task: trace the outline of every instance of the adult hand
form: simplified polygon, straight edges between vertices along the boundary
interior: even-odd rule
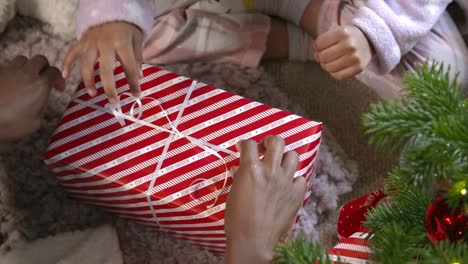
[[[43,56],[39,55],[29,59],[24,56],[18,56],[11,61],[8,65],[0,67],[0,128],[0,139],[17,139],[32,133],[40,127],[42,113],[47,101],[50,91],[53,87],[59,90],[65,90],[65,83],[60,71],[56,68],[50,66],[48,60]]]
[[[298,165],[299,160],[296,152],[288,152],[284,154],[284,140],[279,137],[268,136],[258,144],[251,140],[240,142],[237,146],[241,156],[240,166],[236,170],[232,187],[227,200],[225,220],[225,228],[227,240],[226,263],[269,263],[273,257],[275,246],[288,232],[303,201],[306,189],[305,179],[301,177],[294,179],[294,175]],[[264,154],[264,158],[260,161],[259,153]]]

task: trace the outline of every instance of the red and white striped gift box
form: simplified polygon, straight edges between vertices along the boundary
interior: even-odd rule
[[[121,96],[121,110],[110,106],[104,94],[99,77],[96,72],[98,95],[91,99],[87,94],[84,85],[80,84],[74,97],[57,128],[45,156],[45,162],[56,174],[60,182],[71,196],[147,226],[163,230],[203,247],[216,251],[224,251],[225,246],[224,225],[224,213],[226,197],[232,180],[226,169],[240,162],[234,145],[241,139],[260,140],[268,135],[279,135],[285,139],[287,150],[295,150],[301,156],[296,175],[306,177],[309,181],[314,175],[321,136],[321,124],[247,99],[152,66],[144,65],[144,77],[140,80],[142,95],[141,103],[129,96]],[[115,69],[116,88],[119,94],[130,91],[121,66]],[[311,194],[309,189],[305,199]]]
[[[377,262],[370,260],[373,258],[373,254],[369,247],[368,233],[364,230],[361,232],[357,232],[346,238],[340,242],[334,247],[329,250],[328,253],[333,263],[354,264],[376,264]]]

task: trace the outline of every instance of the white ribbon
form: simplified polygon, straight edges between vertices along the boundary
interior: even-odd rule
[[[226,162],[218,152],[223,152],[234,156],[239,157],[239,154],[227,149],[201,140],[182,133],[177,128],[182,117],[185,109],[190,99],[192,93],[196,86],[197,82],[193,81],[182,104],[179,112],[175,121],[173,122],[170,120],[166,111],[158,100],[152,97],[148,97],[136,98],[131,107],[128,115],[123,113],[120,98],[124,96],[134,97],[130,93],[126,92],[119,95],[119,103],[115,104],[108,103],[104,108],[76,98],[74,101],[100,111],[104,111],[115,116],[121,126],[125,126],[125,120],[127,120],[149,127],[156,129],[160,131],[170,133],[169,138],[164,148],[159,161],[151,178],[150,184],[146,193],[146,197],[150,207],[151,212],[155,221],[159,223],[157,219],[155,211],[151,201],[151,191],[155,185],[156,181],[158,177],[164,160],[168,150],[175,136],[189,140],[193,145],[197,146],[210,154],[215,156],[222,161],[225,168],[225,176],[222,188],[218,190],[215,186],[217,193],[212,204],[208,205],[207,208],[212,208],[217,202],[219,197],[226,186],[229,175],[229,171]],[[142,100],[149,100],[155,102],[162,110],[163,115],[167,119],[170,129],[168,129],[161,127],[140,119],[143,113],[143,105]],[[191,186],[198,182],[209,181],[205,178],[200,178],[193,181],[190,185]],[[191,198],[196,199],[190,194],[189,194]],[[134,109],[138,106],[137,110]]]

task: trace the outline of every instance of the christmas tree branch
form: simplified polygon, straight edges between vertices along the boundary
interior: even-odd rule
[[[278,264],[333,264],[329,257],[327,253],[326,249],[322,248],[319,244],[313,243],[302,238],[298,238],[289,240],[286,244],[282,244],[278,245],[277,250],[273,263]]]

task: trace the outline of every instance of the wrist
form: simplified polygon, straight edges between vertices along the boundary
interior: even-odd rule
[[[249,238],[241,239],[240,238],[232,239],[227,239],[227,244],[225,258],[225,264],[251,264],[264,264],[271,263],[273,257],[273,253],[274,249],[264,243],[260,243],[254,240],[257,238],[254,235]]]

